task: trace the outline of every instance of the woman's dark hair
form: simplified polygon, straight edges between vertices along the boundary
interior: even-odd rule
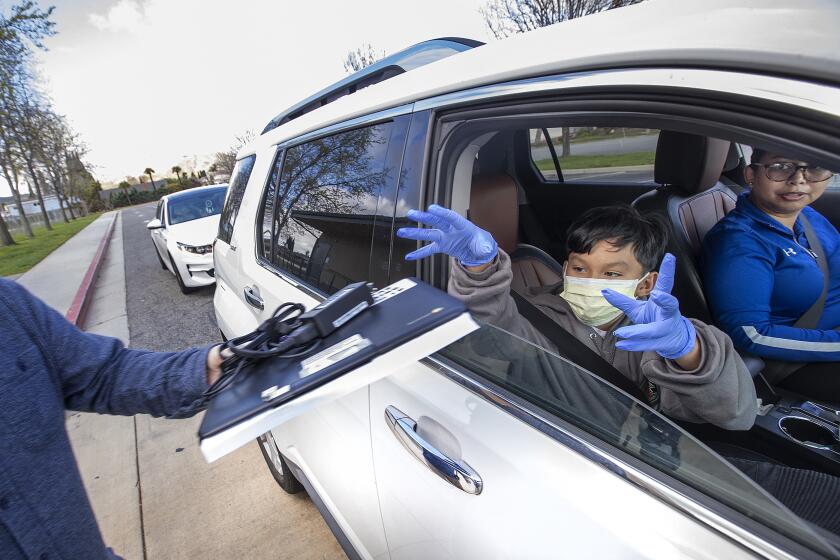
[[[669,229],[663,218],[656,215],[644,216],[634,208],[628,205],[616,205],[589,209],[581,217],[571,224],[567,232],[566,247],[569,252],[585,254],[590,252],[599,241],[607,241],[619,249],[632,244],[635,257],[646,272],[656,270],[664,255],[668,238]]]
[[[758,148],[754,147],[751,156],[751,164],[761,163],[762,159],[767,156],[771,152]]]

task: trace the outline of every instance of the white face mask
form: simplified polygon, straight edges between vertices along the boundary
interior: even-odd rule
[[[569,305],[577,318],[585,324],[594,327],[606,325],[618,317],[623,312],[611,305],[601,293],[605,289],[610,289],[634,299],[637,287],[650,273],[646,273],[641,279],[618,280],[580,278],[567,276],[564,269],[564,288],[560,295]]]

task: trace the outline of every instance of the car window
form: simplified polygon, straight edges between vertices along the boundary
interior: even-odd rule
[[[456,367],[490,382],[577,428],[733,508],[810,547],[814,547],[820,539],[802,521],[744,475],[692,436],[661,415],[566,359],[489,324],[484,324],[476,331],[440,351],[436,356]]]
[[[236,164],[230,179],[227,198],[221,214],[218,235],[218,239],[227,243],[230,243],[237,214],[255,162],[256,156],[252,155],[239,160]]]
[[[263,203],[260,248],[261,254],[274,265],[326,294],[332,294],[351,282],[368,279],[371,243],[378,198],[386,180],[396,180],[386,167],[386,153],[392,123],[384,123],[337,134],[288,148],[282,156],[277,158]]]
[[[172,225],[221,214],[227,188],[215,188],[213,189],[203,189],[182,194],[170,199],[168,207],[169,221]]]
[[[155,218],[159,220],[162,220],[162,208],[163,202],[159,201],[156,207]]]
[[[530,154],[535,167],[546,182],[569,183],[591,183],[654,184],[654,159],[659,130],[646,128],[606,127],[564,127],[552,128],[530,129]]]

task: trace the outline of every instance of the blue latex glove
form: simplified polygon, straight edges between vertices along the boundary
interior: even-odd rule
[[[444,253],[456,258],[465,266],[477,266],[491,262],[498,252],[498,246],[492,235],[453,211],[434,204],[428,207],[427,212],[411,210],[406,214],[408,218],[429,226],[433,229],[413,228],[400,228],[397,232],[397,236],[408,239],[433,242],[406,255],[405,260],[415,260],[427,257],[437,253]]]
[[[603,290],[602,294],[613,305],[624,312],[634,325],[620,328],[614,334],[622,340],[616,343],[616,347],[628,351],[653,351],[667,359],[676,359],[687,354],[693,349],[696,342],[696,332],[693,324],[680,314],[678,300],[670,293],[673,287],[675,270],[675,257],[668,252],[663,259],[656,284],[647,300],[637,300],[611,290]]]

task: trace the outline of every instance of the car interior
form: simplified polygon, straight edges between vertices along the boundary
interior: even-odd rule
[[[471,139],[454,161],[450,207],[492,234],[501,248],[511,255],[513,272],[512,291],[519,293],[530,287],[551,286],[562,279],[565,256],[564,235],[569,224],[587,208],[618,203],[630,204],[644,214],[663,215],[671,229],[667,250],[678,258],[674,291],[684,315],[712,323],[698,262],[703,236],[736,205],[737,196],[747,188],[743,175],[748,160],[741,145],[726,140],[675,130],[659,130],[651,165],[641,165],[651,177],[621,182],[621,173],[595,170],[609,177],[609,182],[583,179],[563,181],[563,160],[552,150],[552,156],[559,169],[552,177],[537,165],[532,153],[536,138],[550,136],[547,129],[526,128],[485,132]],[[743,356],[756,384],[757,392],[765,406],[754,427],[746,432],[729,431],[709,425],[675,422],[720,454],[776,463],[840,476],[840,403],[818,403],[769,385],[761,374],[763,362],[754,356]],[[836,225],[840,224],[840,191],[828,189],[816,208]]]

